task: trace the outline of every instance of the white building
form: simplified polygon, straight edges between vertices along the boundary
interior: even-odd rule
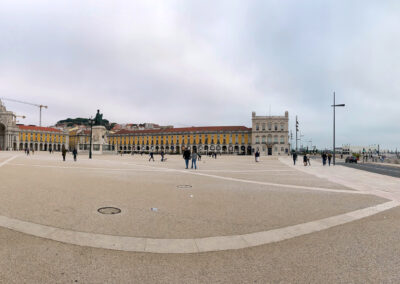
[[[289,115],[287,110],[284,116],[257,116],[255,111],[252,114],[252,147],[255,151],[259,150],[261,155],[285,155],[289,154],[288,131]]]

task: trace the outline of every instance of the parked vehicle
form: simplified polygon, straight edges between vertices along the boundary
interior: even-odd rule
[[[346,157],[345,162],[346,163],[356,163],[357,165],[357,158],[353,156],[348,156],[350,157]]]

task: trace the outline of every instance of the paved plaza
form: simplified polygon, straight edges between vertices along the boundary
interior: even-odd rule
[[[400,179],[340,166],[322,167],[319,160],[312,160],[312,167],[293,166],[290,157],[262,157],[258,164],[252,156],[220,156],[216,159],[204,156],[198,163],[198,169],[185,169],[182,156],[167,156],[167,162],[161,162],[159,156],[149,163],[147,155],[110,155],[94,156],[92,160],[80,154],[76,163],[69,154],[65,163],[59,153],[37,153],[27,156],[20,152],[1,152],[0,158],[0,283],[251,283],[277,283],[298,282],[317,283],[350,282],[355,283],[400,281],[400,274],[396,268],[400,260],[400,202]],[[116,207],[122,211],[118,214],[99,214],[98,209],[103,207]]]

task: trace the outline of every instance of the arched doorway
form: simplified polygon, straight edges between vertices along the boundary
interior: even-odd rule
[[[4,125],[0,123],[0,150],[5,150],[6,146],[5,141],[6,143],[5,138],[5,134],[6,130],[5,125]]]

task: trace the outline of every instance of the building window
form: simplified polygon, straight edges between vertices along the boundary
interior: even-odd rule
[[[280,137],[280,143],[283,144],[285,143],[285,139],[283,135]]]
[[[284,150],[284,147],[281,147],[281,152],[285,151]]]
[[[278,148],[276,147],[274,147],[274,151],[277,152],[278,150]]]
[[[272,123],[270,122],[268,122],[268,130],[271,131],[272,129]]]
[[[276,134],[274,137],[274,143],[278,143],[278,137]]]
[[[266,126],[264,122],[262,125],[262,128],[263,132],[266,128],[265,129]]]
[[[268,135],[267,140],[268,143],[272,143],[272,136],[270,135]]]
[[[262,136],[262,143],[266,143],[266,137],[264,136]]]
[[[256,136],[256,144],[259,144],[259,136]]]
[[[284,124],[282,122],[280,125],[280,130],[283,131],[284,131]]]
[[[257,122],[256,127],[257,132],[259,129],[259,124]]]
[[[277,131],[278,130],[278,126],[275,122],[274,126],[274,130]]]

